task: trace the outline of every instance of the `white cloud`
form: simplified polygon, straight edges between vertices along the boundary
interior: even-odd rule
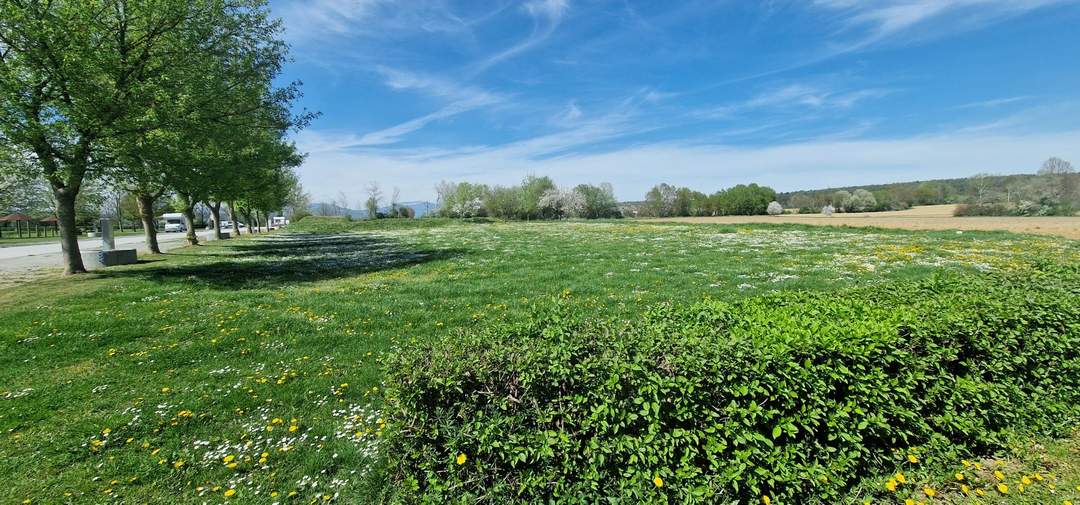
[[[1075,0],[891,0],[871,1],[849,0],[815,0],[814,5],[827,9],[840,12],[846,17],[842,20],[848,30],[864,30],[861,36],[836,48],[836,52],[840,53],[859,49],[907,33],[931,22],[951,16],[948,25],[940,27],[922,37],[938,37],[978,28],[1050,5],[1068,3]]]
[[[460,85],[453,82],[428,75],[398,70],[385,67],[376,68],[386,79],[386,85],[393,89],[403,91],[409,90],[417,91],[437,98],[451,100],[448,104],[433,112],[384,129],[369,133],[357,139],[355,146],[365,146],[391,144],[399,141],[405,136],[424,127],[433,122],[485,107],[505,102],[506,97],[477,88]]]
[[[529,36],[517,44],[491,55],[476,62],[470,66],[470,74],[475,75],[480,73],[493,66],[536,47],[553,34],[560,24],[569,8],[569,0],[531,0],[524,5],[524,9],[534,20],[534,26]]]
[[[340,191],[359,193],[365,181],[378,180],[383,184],[401,186],[404,199],[431,199],[433,185],[440,180],[467,180],[492,184],[512,183],[529,173],[549,175],[559,183],[612,182],[621,199],[638,199],[654,184],[665,181],[709,191],[743,182],[758,182],[782,190],[789,190],[966,176],[978,172],[1016,173],[1033,171],[1050,154],[1080,160],[1080,130],[1024,135],[972,133],[871,140],[829,139],[759,147],[658,143],[600,152],[544,156],[583,143],[589,143],[620,130],[612,125],[593,125],[587,128],[498,147],[441,153],[421,158],[384,151],[337,151],[313,153],[299,172],[306,188],[318,197],[328,197]]]
[[[394,143],[399,141],[406,135],[418,130],[435,121],[451,117],[480,108],[484,106],[493,104],[498,102],[497,98],[485,96],[478,96],[470,99],[455,101],[434,112],[399,124],[394,126],[363,135],[355,144],[359,146],[381,145]]]

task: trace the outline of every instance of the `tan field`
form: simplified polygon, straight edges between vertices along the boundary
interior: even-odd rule
[[[953,217],[954,205],[932,205],[899,211],[864,213],[838,213],[830,217],[818,214],[786,214],[779,216],[732,216],[655,218],[650,220],[663,221],[739,224],[748,223],[795,223],[811,225],[874,227],[914,230],[958,230],[1005,231],[1060,236],[1072,239],[1080,239],[1080,217]]]

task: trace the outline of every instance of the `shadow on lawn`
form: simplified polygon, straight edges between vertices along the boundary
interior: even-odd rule
[[[139,277],[161,282],[201,283],[218,289],[249,289],[346,277],[370,272],[393,269],[460,256],[465,251],[452,249],[434,250],[421,250],[385,237],[351,234],[312,234],[271,235],[250,241],[236,242],[220,246],[221,253],[176,252],[163,255],[183,258],[181,263],[147,268],[131,269],[102,273],[110,277]]]

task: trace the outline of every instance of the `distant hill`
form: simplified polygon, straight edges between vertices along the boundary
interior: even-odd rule
[[[317,215],[348,215],[355,219],[366,219],[368,214],[366,210],[358,209],[343,209],[331,203],[318,202],[310,204],[308,208],[311,213]],[[414,212],[414,217],[423,217],[432,213],[439,207],[435,203],[424,201],[400,202],[397,207],[404,207],[411,208]],[[390,211],[390,206],[379,207],[379,213],[386,213]]]

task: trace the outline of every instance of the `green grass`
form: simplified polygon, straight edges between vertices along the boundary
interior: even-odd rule
[[[944,269],[966,271],[1022,269],[1033,261],[1080,261],[1080,246],[1067,240],[996,233],[917,232],[784,226],[645,224],[630,222],[513,223],[431,220],[336,223],[316,220],[292,225],[291,232],[217,242],[147,258],[142,264],[19,286],[0,295],[0,474],[7,477],[0,502],[220,502],[232,488],[231,503],[271,503],[296,491],[295,503],[330,497],[346,503],[377,500],[386,479],[378,465],[380,422],[394,413],[382,411],[382,357],[405,339],[431,337],[454,328],[525,319],[537,306],[568,300],[584,310],[630,319],[648,305],[667,300],[735,299],[768,291],[790,289],[828,290],[927,276]],[[234,456],[235,469],[226,467],[225,456]]]

